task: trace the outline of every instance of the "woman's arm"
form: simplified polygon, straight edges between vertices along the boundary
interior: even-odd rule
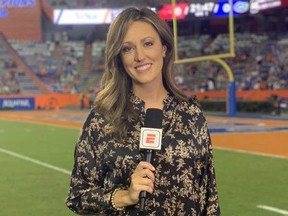
[[[100,213],[104,213],[108,214],[116,211],[122,207],[133,205],[138,203],[139,195],[141,191],[153,192],[154,172],[155,168],[150,163],[142,161],[136,167],[130,178],[130,182],[122,183],[127,186],[120,185],[116,185],[112,178],[106,178],[107,166],[107,162],[103,161],[103,146],[98,148],[98,142],[105,143],[105,135],[100,128],[104,128],[101,124],[102,120],[98,120],[94,117],[89,117],[85,123],[81,134],[75,148],[74,159],[74,167],[72,172],[69,192],[66,201],[66,205],[73,211],[79,214]],[[114,150],[115,158],[117,154],[115,148]],[[106,189],[104,189],[104,184],[106,185]],[[127,185],[131,184],[128,188]]]
[[[205,170],[202,179],[201,184],[201,202],[203,205],[201,206],[201,210],[204,216],[219,216],[220,214],[219,200],[218,193],[216,185],[216,179],[214,162],[212,150],[211,138],[208,130],[207,123],[204,116],[202,116],[203,118],[203,127],[201,131],[201,136],[204,138],[203,141],[205,144],[206,151],[205,158]]]
[[[69,192],[66,201],[66,205],[73,211],[80,214],[98,213],[102,212],[106,209],[110,209],[110,198],[112,191],[108,193],[105,193],[102,187],[103,183],[104,175],[101,164],[101,158],[97,157],[94,152],[92,146],[93,141],[92,136],[84,129],[76,145],[74,155],[74,167],[72,172]]]

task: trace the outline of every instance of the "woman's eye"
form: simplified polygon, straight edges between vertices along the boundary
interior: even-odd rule
[[[155,43],[149,41],[147,42],[145,42],[145,46],[151,46]]]
[[[126,53],[131,51],[132,49],[132,47],[123,47],[122,50],[123,53]]]

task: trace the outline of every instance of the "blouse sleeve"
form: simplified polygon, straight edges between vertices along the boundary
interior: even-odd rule
[[[209,143],[209,147],[207,156],[206,161],[206,168],[207,174],[204,178],[204,182],[207,184],[207,188],[205,198],[206,196],[206,202],[205,211],[207,216],[218,216],[220,215],[220,211],[218,194],[216,184],[215,168],[214,163],[212,152],[212,149],[210,141]]]
[[[203,212],[203,215],[208,216],[218,216],[220,215],[220,211],[218,193],[216,185],[216,179],[214,162],[212,150],[212,146],[211,139],[208,128],[207,123],[204,116],[202,116],[204,125],[203,124],[202,132],[201,132],[203,136],[206,143],[205,165],[204,169],[205,169],[201,184],[202,192],[203,204],[202,208]]]
[[[112,211],[112,207],[110,205],[110,199],[112,191],[105,192],[103,188],[104,171],[101,164],[101,159],[99,155],[93,149],[93,145],[95,145],[95,142],[91,133],[91,113],[85,123],[76,145],[74,155],[74,165],[73,170],[71,176],[71,180],[68,195],[65,202],[68,208],[69,208],[74,212],[79,214],[102,213],[109,211]]]
[[[208,128],[208,124],[201,108],[200,104],[198,103],[196,98],[192,98],[194,99],[190,99],[194,105],[198,108],[199,113],[198,114],[197,124],[199,128],[200,133],[198,138],[200,143],[202,143],[204,148],[204,165],[205,163],[203,174],[200,183],[200,191],[201,215],[210,216],[219,216],[220,214],[219,200],[216,182],[216,178],[215,171],[214,161],[212,149],[212,144],[210,134]]]

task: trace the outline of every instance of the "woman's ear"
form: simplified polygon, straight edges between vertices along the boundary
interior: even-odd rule
[[[167,46],[165,45],[162,46],[163,50],[162,54],[163,58],[166,57]]]

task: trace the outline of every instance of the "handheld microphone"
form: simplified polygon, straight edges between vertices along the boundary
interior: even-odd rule
[[[145,118],[144,123],[144,127],[141,128],[140,143],[140,149],[146,149],[146,156],[145,160],[150,163],[151,163],[152,159],[152,150],[159,150],[161,149],[162,141],[162,120],[163,116],[162,111],[161,109],[151,108],[147,109]],[[140,196],[140,211],[143,211],[144,209],[147,192],[145,191],[141,191]]]

